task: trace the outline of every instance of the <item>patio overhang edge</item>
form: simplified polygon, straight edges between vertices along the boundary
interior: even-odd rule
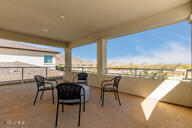
[[[184,21],[189,19],[189,16],[192,12],[192,2],[190,2],[184,5],[164,11],[152,16],[142,18],[135,21],[130,22],[117,26],[100,31],[97,32],[89,35],[81,39],[74,41],[70,42],[68,47],[72,48],[77,47],[88,44],[94,43],[99,39],[109,39],[127,35],[144,31],[160,27]]]
[[[68,42],[56,40],[55,39],[51,39],[42,37],[38,37],[38,36],[31,35],[15,32],[10,31],[6,30],[0,29],[0,38],[4,39],[17,41],[22,42],[30,43],[34,44],[43,45],[56,47],[60,47],[64,48],[68,46]]]

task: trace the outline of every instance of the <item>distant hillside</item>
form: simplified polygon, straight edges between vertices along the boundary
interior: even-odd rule
[[[81,59],[76,57],[72,57],[72,60],[73,64],[94,64],[94,62],[92,61]],[[56,61],[56,65],[65,64],[65,58],[64,60],[65,56],[65,55],[60,54],[56,54],[55,57]]]
[[[150,65],[146,65],[132,64],[127,65],[123,64],[125,65],[121,64],[113,65],[114,64],[109,64],[108,67],[113,68],[138,68],[153,69],[191,69],[191,65],[189,64],[162,64]]]

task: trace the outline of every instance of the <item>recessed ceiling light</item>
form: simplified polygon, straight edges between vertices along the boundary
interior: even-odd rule
[[[66,17],[64,16],[60,16],[61,19],[64,19]]]
[[[48,29],[44,28],[41,30],[44,32],[48,32]]]

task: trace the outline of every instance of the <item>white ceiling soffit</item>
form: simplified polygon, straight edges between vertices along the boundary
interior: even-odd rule
[[[18,39],[25,38],[21,36],[27,36],[36,43],[39,43],[32,37],[38,38],[56,41],[57,43],[51,45],[55,45],[60,43],[67,44],[64,42],[70,42],[68,47],[74,47],[93,42],[101,38],[111,38],[144,30],[149,28],[157,27],[168,24],[173,23],[184,20],[191,11],[191,5],[190,0],[162,0],[158,1],[154,0],[97,0],[56,0],[58,1],[50,0],[0,0],[0,29],[4,31],[4,36],[9,36],[5,34],[7,34],[10,32],[14,32],[19,34],[13,34],[15,38],[18,36]],[[20,35],[19,33],[25,33]],[[2,38],[1,34],[0,38]]]
[[[0,38],[6,39],[9,40],[14,40],[16,41],[29,43],[43,45],[51,46],[56,47],[68,47],[68,42],[65,42],[52,39],[45,38],[41,37],[33,36],[25,34],[17,33],[18,32],[13,32],[5,30],[1,30],[0,28]]]
[[[131,34],[141,32],[147,30],[172,24],[188,20],[190,15],[192,12],[192,5],[190,2],[189,4],[185,4],[185,5],[161,12],[154,15],[143,18],[142,18],[139,20],[137,20],[129,22],[109,28],[103,30],[90,34],[83,38],[79,40],[75,40],[75,41],[69,43],[68,47],[77,47],[88,44],[93,43],[100,39],[108,39],[115,38]]]

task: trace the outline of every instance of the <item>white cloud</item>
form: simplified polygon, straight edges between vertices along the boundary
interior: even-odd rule
[[[190,47],[186,47],[181,45],[177,43],[168,43],[167,47],[164,47],[159,50],[148,50],[150,51],[145,50],[146,54],[143,54],[139,56],[132,56],[134,57],[127,56],[116,58],[112,58],[114,59],[109,60],[108,64],[131,64],[129,63],[136,64],[176,64],[180,63],[185,64],[190,64],[191,59]],[[146,56],[147,55],[149,56]]]
[[[180,39],[181,39],[190,43],[191,41],[191,37],[189,36],[175,35]]]

